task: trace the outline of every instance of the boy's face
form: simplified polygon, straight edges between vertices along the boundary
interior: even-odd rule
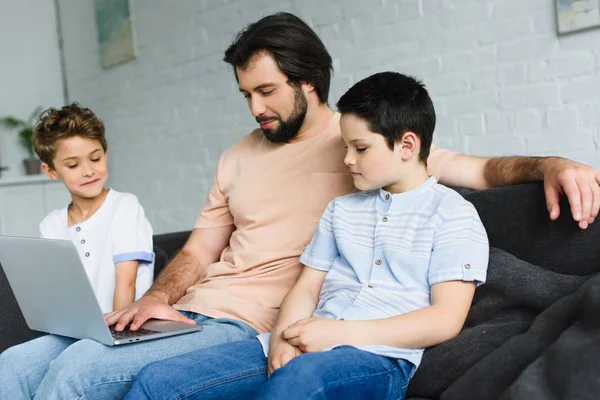
[[[403,162],[400,145],[394,146],[394,150],[390,150],[383,135],[371,132],[366,121],[352,114],[342,114],[340,122],[342,137],[347,147],[347,152],[344,162],[349,168],[354,180],[355,188],[362,190],[373,190],[392,185],[401,180],[403,168]]]
[[[310,85],[302,84],[298,87],[289,86],[287,76],[281,72],[274,59],[269,54],[257,54],[249,63],[245,69],[236,67],[239,89],[247,100],[249,109],[259,124],[266,138],[272,142],[279,143],[287,143],[297,135],[304,122],[308,106],[305,92],[310,89]]]
[[[102,192],[108,176],[107,165],[107,153],[105,153],[99,141],[77,136],[61,139],[56,142],[56,152],[53,162],[54,168],[50,168],[47,164],[43,164],[43,169],[50,178],[56,180],[61,179],[73,197],[87,198],[92,198],[97,196]]]

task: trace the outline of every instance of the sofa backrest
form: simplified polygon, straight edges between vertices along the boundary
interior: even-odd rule
[[[565,274],[584,275],[591,274],[600,262],[600,220],[592,224],[585,230],[580,229],[572,217],[569,205],[566,198],[562,199],[560,217],[555,221],[550,220],[546,205],[543,184],[536,183],[511,186],[481,191],[474,191],[463,194],[476,208],[486,229],[491,246],[505,250],[523,260],[556,272]]]

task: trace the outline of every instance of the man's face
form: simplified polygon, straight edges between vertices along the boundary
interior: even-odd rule
[[[297,135],[304,122],[308,106],[306,97],[300,85],[289,85],[287,76],[280,71],[274,59],[270,55],[262,53],[255,56],[244,70],[236,66],[236,70],[239,84],[239,89],[247,100],[251,112],[260,126],[266,138],[270,141],[276,143],[287,143]]]

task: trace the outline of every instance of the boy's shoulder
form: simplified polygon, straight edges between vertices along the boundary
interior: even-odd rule
[[[62,208],[54,210],[49,213],[44,217],[40,223],[40,227],[52,227],[61,226],[66,224],[67,211],[67,207]]]
[[[475,207],[467,200],[455,190],[443,185],[437,183],[431,187],[432,192],[436,198],[436,211],[447,217],[451,214],[459,210],[463,211],[467,210],[472,213],[477,213]]]
[[[129,210],[130,209],[134,210],[141,205],[138,199],[134,194],[123,192],[118,192],[111,188],[111,201],[114,207],[121,209],[125,209]]]

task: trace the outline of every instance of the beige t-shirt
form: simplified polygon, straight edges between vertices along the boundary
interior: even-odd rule
[[[173,306],[180,310],[191,311],[216,318],[231,318],[245,321],[260,333],[271,331],[273,327],[280,304],[299,276],[302,269],[299,257],[310,241],[326,205],[335,197],[355,191],[352,179],[343,161],[346,152],[341,136],[339,121],[340,114],[336,113],[320,134],[300,142],[288,144],[274,144],[266,140],[260,128],[241,139],[221,155],[211,191],[206,204],[197,219],[195,228],[209,228],[236,225],[228,245],[223,251],[219,261],[209,266],[201,279],[186,291],[186,295]],[[454,153],[433,146],[428,161],[429,173],[438,176]]]

